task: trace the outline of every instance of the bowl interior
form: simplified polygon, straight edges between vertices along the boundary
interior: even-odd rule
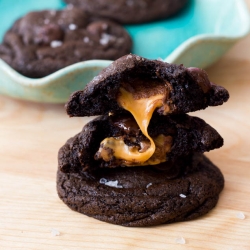
[[[245,32],[245,28],[242,24],[244,18],[241,14],[241,9],[242,7],[241,0],[227,0],[225,4],[225,0],[190,0],[190,4],[182,11],[177,15],[171,18],[161,21],[137,25],[128,25],[126,28],[132,37],[134,42],[133,53],[150,59],[161,58],[165,59],[170,54],[181,44],[188,39],[197,35],[204,34],[210,34],[220,36],[235,37],[240,36]],[[0,7],[1,24],[0,31],[0,41],[2,41],[4,34],[11,26],[16,19],[24,15],[28,12],[33,10],[52,9],[61,9],[65,7],[65,5],[62,0],[52,0],[48,1],[40,0],[0,0]]]

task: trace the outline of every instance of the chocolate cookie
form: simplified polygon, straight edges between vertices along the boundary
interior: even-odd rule
[[[84,9],[89,11],[94,14],[102,17],[109,18],[113,19],[121,23],[127,24],[136,23],[141,23],[164,18],[171,16],[175,14],[181,10],[187,4],[188,0],[133,0],[78,0],[65,0],[65,2]]]
[[[134,161],[129,162],[115,157],[111,149],[107,148],[103,149],[102,141],[106,138],[114,137],[115,139],[121,138],[128,147],[135,148],[142,152],[148,149],[150,145],[150,141],[144,136],[132,116],[125,115],[119,116],[114,115],[112,116],[104,116],[96,118],[84,126],[82,132],[67,141],[67,143],[60,149],[58,157],[59,159],[59,169],[64,172],[81,172],[86,171],[90,172],[100,168],[110,168],[119,167],[125,165],[133,167],[137,165]],[[172,165],[179,159],[194,153],[210,151],[223,145],[223,140],[216,130],[199,118],[186,115],[177,115],[161,116],[154,113],[148,128],[149,135],[154,139],[156,146],[156,150],[149,160],[143,163],[143,165],[155,165],[159,168]],[[110,155],[103,155],[105,153]]]
[[[11,29],[4,36],[3,42],[0,46],[0,58],[2,59],[20,73],[31,78],[37,78],[46,76],[69,65],[79,62],[92,59],[107,59],[114,60],[130,52],[132,45],[131,39],[127,32],[119,25],[110,21],[93,19],[86,11],[73,8],[59,11],[49,10],[37,12],[31,12],[22,18],[16,21]]]
[[[204,156],[200,154],[195,154],[191,160],[187,160],[186,165],[181,168],[177,176],[167,170],[161,170],[151,167],[120,168],[110,169],[101,169],[94,175],[88,176],[86,172],[80,173],[65,173],[59,170],[57,174],[57,189],[59,196],[65,204],[69,206],[71,209],[102,221],[120,225],[133,227],[150,226],[194,219],[205,214],[213,208],[216,204],[224,184],[224,179],[219,169],[215,166]]]
[[[223,146],[223,139],[213,128],[197,117],[191,117],[184,113],[222,104],[230,98],[227,90],[210,82],[205,71],[197,68],[188,68],[159,61],[153,61],[134,55],[127,55],[117,60],[104,70],[88,84],[84,90],[73,93],[66,105],[67,112],[71,116],[81,116],[102,115],[85,125],[81,133],[68,140],[64,146],[59,150],[58,161],[57,188],[59,196],[71,209],[103,221],[125,226],[149,226],[193,219],[205,214],[215,206],[224,184],[224,179],[219,169],[210,162],[202,153]]]
[[[104,70],[89,83],[83,91],[78,91],[72,94],[66,106],[67,112],[70,116],[80,116],[103,115],[110,113],[117,113],[126,112],[118,101],[118,99],[121,94],[121,88],[133,95],[133,99],[146,99],[153,95],[164,94],[163,106],[157,109],[157,113],[164,114],[175,113],[173,114],[184,113],[204,109],[209,106],[215,106],[220,105],[227,101],[229,97],[228,91],[221,87],[210,82],[205,71],[197,68],[186,68],[182,65],[169,64],[161,61],[153,60],[148,60],[139,56],[130,54],[123,57],[117,60]]]

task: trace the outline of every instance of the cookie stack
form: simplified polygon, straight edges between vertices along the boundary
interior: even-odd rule
[[[215,206],[224,184],[224,179],[219,169],[205,157],[203,153],[222,146],[223,140],[216,130],[199,118],[190,116],[185,113],[219,105],[228,100],[229,94],[225,89],[210,82],[205,71],[197,68],[187,68],[158,61],[153,61],[131,54],[119,59],[113,63],[90,82],[83,91],[79,91],[72,94],[69,101],[66,105],[67,113],[71,116],[86,116],[99,115],[99,117],[85,125],[80,133],[68,140],[59,152],[59,166],[57,176],[57,188],[59,196],[71,209],[103,221],[124,226],[149,226],[193,219],[205,214]]]

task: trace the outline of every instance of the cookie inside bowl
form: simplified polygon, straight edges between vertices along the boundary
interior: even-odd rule
[[[17,20],[4,36],[3,42],[0,46],[0,58],[10,65],[14,69],[21,74],[30,78],[42,78],[68,66],[76,63],[94,59],[114,60],[130,52],[132,47],[132,41],[129,35],[122,26],[106,19],[101,19],[94,17],[86,11],[75,8],[60,10],[47,10],[32,12]]]
[[[125,226],[150,226],[178,221],[183,221],[196,218],[210,211],[216,204],[224,183],[223,174],[202,153],[218,148],[223,145],[223,140],[216,130],[199,118],[190,116],[185,113],[218,105],[227,101],[229,97],[227,90],[215,84],[211,83],[205,71],[197,68],[186,68],[182,65],[174,65],[154,60],[150,60],[134,55],[127,55],[117,60],[104,70],[88,84],[84,90],[73,93],[66,105],[67,113],[71,116],[83,116],[100,115],[84,126],[82,132],[69,139],[63,147],[59,150],[57,187],[59,196],[71,209],[103,221]],[[73,189],[77,191],[72,198],[68,197]]]

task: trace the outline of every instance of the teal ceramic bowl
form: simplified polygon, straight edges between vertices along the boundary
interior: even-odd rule
[[[125,27],[132,37],[134,42],[133,53],[151,59],[161,58],[165,61],[171,63],[183,64],[188,67],[191,66],[204,68],[210,65],[220,58],[224,53],[240,39],[249,34],[250,24],[249,13],[243,0],[191,0],[189,6],[179,14],[169,19],[140,25],[130,25]],[[84,88],[86,84],[104,68],[109,65],[112,61],[100,60],[94,60],[82,62],[64,68],[46,77],[38,79],[33,79],[22,76],[0,59],[0,93],[16,98],[40,102],[59,103],[64,103],[72,92]],[[15,20],[28,12],[33,10],[52,9],[63,9],[65,6],[61,0],[25,0],[25,5],[23,0],[0,0],[0,7],[1,24],[0,31],[0,41],[5,32],[12,24]]]

